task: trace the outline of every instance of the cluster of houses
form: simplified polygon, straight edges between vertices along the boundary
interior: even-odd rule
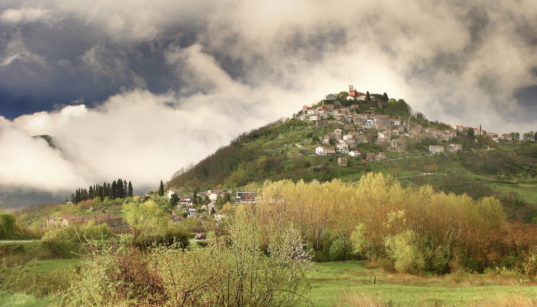
[[[217,214],[216,202],[219,198],[223,199],[227,195],[235,195],[235,198],[231,197],[231,201],[235,203],[256,203],[256,196],[255,192],[248,192],[242,191],[234,193],[233,191],[215,190],[209,190],[197,193],[197,197],[208,200],[208,203],[202,205],[195,209],[192,198],[188,197],[180,197],[177,206],[177,211],[184,212],[187,218],[196,217],[201,212],[214,213],[214,219],[218,222],[224,218],[226,214]],[[168,200],[175,194],[180,196],[181,191],[170,189],[167,194]],[[175,214],[173,216],[175,220],[180,221],[182,220],[182,216]]]
[[[336,100],[338,96],[330,93],[322,102],[314,107],[304,106],[300,112],[294,116],[303,121],[311,122],[320,127],[321,121],[339,125],[342,129],[338,128],[322,137],[322,145],[315,148],[315,156],[329,156],[339,154],[345,154],[352,158],[363,158],[368,161],[378,160],[385,158],[385,153],[368,153],[364,154],[355,149],[361,143],[374,142],[391,152],[406,152],[408,139],[420,142],[426,139],[432,139],[441,142],[449,142],[460,132],[465,132],[469,129],[473,129],[476,135],[481,135],[489,138],[497,142],[502,141],[512,141],[512,136],[508,134],[500,135],[484,131],[481,127],[477,128],[458,126],[446,126],[442,128],[424,127],[418,123],[411,120],[404,121],[398,117],[380,114],[360,113],[360,103],[356,103],[349,106],[343,106]],[[462,144],[449,144],[448,146],[432,145],[428,148],[431,154],[450,153],[462,150]],[[356,91],[351,84],[346,100],[358,101],[365,100],[366,94]],[[346,165],[346,159],[337,164],[342,166]],[[370,136],[375,134],[376,129],[376,139]],[[344,135],[342,128],[348,131]]]

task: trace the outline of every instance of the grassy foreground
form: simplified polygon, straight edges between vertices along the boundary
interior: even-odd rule
[[[511,298],[518,300],[525,299],[532,302],[529,306],[537,305],[537,285],[521,285],[521,282],[514,277],[504,278],[482,274],[453,274],[443,277],[422,277],[404,274],[394,274],[386,273],[379,269],[367,269],[364,262],[347,261],[339,262],[316,263],[309,277],[312,285],[311,299],[314,306],[378,306],[371,302],[392,306],[455,306],[480,305],[487,301],[494,305],[504,305],[505,300]],[[361,305],[356,305],[352,303],[357,302]],[[376,275],[376,284],[373,283]]]
[[[387,273],[379,269],[368,269],[365,262],[357,261],[345,261],[341,262],[333,262],[315,263],[313,270],[308,274],[312,286],[310,298],[314,306],[382,306],[414,306],[496,306],[537,306],[537,284],[528,285],[515,276],[506,276],[502,277],[496,274],[451,274],[444,277],[421,277],[407,274]],[[59,303],[58,297],[54,295],[43,297],[37,297],[33,295],[0,290],[0,306],[53,306]],[[56,273],[72,269],[80,260],[76,259],[37,260],[32,265],[39,273]]]

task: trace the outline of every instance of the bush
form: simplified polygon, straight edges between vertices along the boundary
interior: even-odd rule
[[[13,215],[9,214],[1,214],[0,212],[0,239],[9,239],[14,237],[15,233],[15,219]]]
[[[304,295],[308,289],[305,274],[310,262],[309,254],[303,250],[303,243],[298,232],[292,229],[273,234],[269,241],[266,255],[259,245],[259,233],[249,207],[238,210],[230,232],[230,241],[219,240],[211,233],[208,239],[209,245],[205,248],[193,246],[185,250],[177,248],[161,246],[142,253],[136,249],[121,247],[108,249],[87,260],[79,276],[79,280],[73,283],[68,293],[64,296],[68,305],[118,305],[229,306],[294,306],[304,299]]]
[[[45,249],[49,251],[53,257],[72,257],[77,255],[83,245],[94,240],[107,240],[111,238],[112,234],[107,224],[96,225],[92,219],[87,225],[80,226],[54,227],[49,228],[41,240],[42,243]]]
[[[339,238],[332,242],[330,246],[329,252],[330,258],[332,261],[336,261],[345,260],[346,250],[346,244],[344,239],[343,238]]]
[[[417,236],[413,231],[409,230],[394,236],[389,237],[385,239],[386,252],[394,262],[395,269],[399,272],[418,273],[424,269],[424,257],[417,245]]]

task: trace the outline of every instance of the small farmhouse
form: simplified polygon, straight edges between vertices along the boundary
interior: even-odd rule
[[[429,148],[429,152],[433,155],[438,154],[442,154],[446,151],[445,150],[444,146],[436,145],[430,145]]]

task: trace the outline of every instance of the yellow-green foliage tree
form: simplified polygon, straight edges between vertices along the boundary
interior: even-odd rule
[[[429,186],[418,188],[404,188],[393,177],[370,173],[363,176],[359,182],[345,183],[337,179],[330,182],[320,183],[315,181],[310,183],[300,181],[295,183],[288,180],[273,182],[267,181],[261,189],[262,200],[257,203],[257,218],[263,232],[262,237],[266,242],[270,237],[271,233],[282,227],[292,225],[300,231],[304,239],[310,242],[316,250],[327,249],[322,239],[329,233],[335,238],[343,238],[348,241],[350,252],[352,244],[352,234],[358,225],[362,224],[360,231],[360,252],[371,259],[388,256],[386,240],[411,230],[414,235],[415,248],[419,249],[426,269],[443,270],[448,261],[454,261],[464,265],[472,261],[477,266],[482,267],[495,260],[494,255],[501,251],[501,241],[497,237],[505,231],[505,216],[501,203],[493,198],[486,198],[477,201],[465,195],[460,196],[436,192]]]
[[[142,241],[157,237],[162,237],[166,235],[168,227],[168,219],[166,215],[153,200],[149,200],[141,204],[133,203],[124,203],[122,212],[123,211],[125,219],[133,231],[134,237],[134,241]]]

